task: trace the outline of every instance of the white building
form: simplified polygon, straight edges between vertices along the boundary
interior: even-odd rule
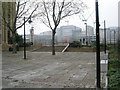
[[[80,41],[80,37],[82,34],[82,29],[78,27],[71,25],[67,25],[69,26],[63,26],[57,29],[56,34],[57,38],[57,42],[60,43],[67,43],[78,40],[79,41]]]
[[[94,35],[94,28],[91,26],[87,26],[87,36],[91,36]]]
[[[118,28],[119,27],[109,27],[111,28],[106,28],[106,42],[110,44],[113,44],[115,42],[116,43],[117,42],[117,38],[118,34],[117,36]],[[104,29],[101,29],[100,27],[100,43],[104,43]]]
[[[70,25],[66,25],[68,26],[62,26],[59,28],[57,28],[56,33],[55,40],[55,44],[62,44],[69,43],[75,41],[81,41],[84,45],[86,42],[86,31],[82,31],[82,29],[76,26]],[[39,41],[45,45],[51,45],[52,39],[52,32],[50,31],[46,31],[48,32],[44,32],[40,33],[39,38],[40,38]],[[95,37],[93,27],[89,26],[87,28],[88,33],[87,31],[87,36],[88,42],[89,44],[93,42],[95,42]]]
[[[52,39],[52,32],[51,31],[48,31],[40,33],[39,37],[39,41],[44,45],[51,45],[52,41],[51,43]]]

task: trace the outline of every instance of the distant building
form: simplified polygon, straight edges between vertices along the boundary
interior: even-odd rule
[[[108,39],[111,44],[116,43],[117,42],[118,32],[118,27],[111,27],[109,28],[110,30],[109,34],[110,33],[109,37],[110,36],[109,38],[111,39]]]
[[[87,32],[86,32],[86,28],[83,32],[82,30],[82,35],[80,37],[81,42],[84,44],[86,44],[86,41],[89,45],[90,44],[96,41],[95,40],[94,37],[95,39],[94,34],[94,28],[93,27],[88,25],[87,28]],[[87,38],[86,40],[86,35],[87,33]]]
[[[52,32],[51,31],[48,31],[40,33],[39,38],[39,39],[36,40],[39,41],[44,45],[51,45],[52,41]],[[55,43],[56,43],[56,42],[55,41]]]
[[[106,42],[110,44],[113,44],[115,42],[116,44],[117,40],[117,35],[118,27],[108,27],[110,28],[106,28]],[[104,43],[104,29],[100,28],[100,43]]]
[[[94,35],[94,28],[91,26],[87,26],[87,36],[91,36]]]
[[[86,44],[86,31],[82,31],[82,29],[78,27],[71,25],[67,25],[69,26],[62,26],[59,28],[57,28],[55,38],[55,44],[62,44],[69,43],[73,41],[79,41],[83,44]],[[35,38],[36,42],[42,43],[44,45],[51,45],[52,43],[52,33],[51,31],[48,31],[40,33],[40,35]],[[117,41],[117,31],[118,31],[117,27],[109,27],[111,28],[106,28],[106,42],[109,43],[113,43]],[[96,35],[94,35],[94,32],[93,27],[89,26],[87,28],[88,33],[87,31],[87,41],[88,45],[89,45],[96,42]],[[104,43],[104,29],[100,28],[100,43]]]
[[[99,30],[100,36],[100,43],[104,43],[104,29],[100,28]],[[107,30],[107,29],[106,28],[106,30]],[[107,33],[107,32],[106,31],[106,33]]]
[[[35,45],[42,42],[39,40],[41,39],[40,35],[35,35],[34,33],[33,40],[33,45]],[[27,34],[26,37],[26,42],[31,42],[31,34]],[[24,38],[24,35],[21,36]]]
[[[69,43],[75,41],[79,41],[83,43],[84,45],[86,41],[86,35],[84,31],[82,31],[82,29],[76,26],[72,25],[68,25],[66,26],[62,26],[59,28],[57,28],[55,38],[55,44],[62,44]],[[36,40],[40,42],[44,45],[51,45],[52,43],[52,32],[51,31],[48,31],[40,33],[39,38],[39,39]],[[95,39],[93,27],[89,26],[87,27],[88,31],[88,36],[87,34],[88,42],[89,44],[96,41],[95,40]]]
[[[57,29],[56,33],[57,39],[57,43],[60,43],[58,44],[63,43],[68,43],[74,41],[80,41],[80,37],[82,34],[82,29],[78,27],[71,25],[67,25],[69,26],[61,26],[61,27]]]

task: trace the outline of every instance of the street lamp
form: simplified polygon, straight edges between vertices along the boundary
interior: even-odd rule
[[[87,34],[87,23],[85,23],[86,27],[86,45],[88,45],[88,41]]]
[[[99,11],[98,4],[98,0],[95,1],[96,11],[96,64],[97,62],[96,69],[97,70],[96,73],[97,81],[96,82],[97,88],[101,88],[100,84],[101,80],[100,69],[100,43],[99,30],[99,25],[100,27],[99,22]]]
[[[110,31],[110,46],[111,44],[111,29]]]
[[[106,23],[104,19],[104,51],[106,55]]]
[[[24,59],[26,59],[26,38],[25,29],[25,25],[26,21],[25,20],[25,16],[24,19]],[[32,22],[31,19],[31,17],[29,21],[28,20],[29,24]]]
[[[116,42],[115,38],[115,35],[116,33],[114,29],[114,49],[115,47],[115,40]]]
[[[86,19],[82,20],[82,21],[86,22],[84,23],[86,26],[85,25],[86,30],[86,45],[88,45],[87,33],[87,24],[87,20]]]
[[[24,18],[24,59],[26,59],[26,41],[25,28],[25,16]]]

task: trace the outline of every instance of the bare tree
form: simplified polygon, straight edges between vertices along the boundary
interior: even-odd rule
[[[12,33],[12,38],[13,46],[12,44],[13,49],[13,53],[16,53],[17,52],[16,47],[16,34],[17,30],[23,26],[26,22],[28,22],[29,19],[32,18],[32,17],[34,13],[37,9],[38,7],[38,3],[35,3],[35,0],[34,2],[30,2],[30,0],[17,0],[16,2],[12,2],[10,3],[15,3],[16,6],[17,7],[12,9],[15,10],[15,14],[14,12],[13,16],[14,14],[13,21],[12,25],[10,25],[8,20],[3,16],[2,15],[3,21],[7,26]],[[25,16],[26,18],[25,23],[23,19]],[[11,11],[9,14],[8,12],[8,17],[10,13],[11,15]]]
[[[84,10],[86,6],[82,1],[83,0],[49,0],[51,1],[47,0],[47,2],[44,1],[46,0],[42,0],[41,3],[40,9],[41,11],[40,17],[41,15],[41,21],[48,27],[52,30],[52,55],[55,55],[55,38],[56,30],[58,26],[59,25],[61,20],[69,16],[71,16],[77,14],[83,13]]]

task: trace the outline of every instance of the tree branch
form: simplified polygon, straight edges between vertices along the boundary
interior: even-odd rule
[[[17,17],[19,10],[20,5],[19,7],[20,3],[20,0],[17,5],[17,11],[16,11],[14,20],[13,25],[13,31],[14,33],[16,30],[16,25]],[[14,30],[15,30],[15,31],[14,31]]]
[[[30,10],[28,8],[27,10],[21,13],[21,15],[18,15],[17,18],[20,18]]]
[[[59,11],[58,15],[57,20],[56,24],[57,22],[57,27],[60,22],[62,13],[64,6],[65,1],[64,3],[65,0],[63,0],[62,4],[61,2],[62,5],[60,9],[59,10]]]
[[[37,4],[37,7],[31,12],[30,16],[26,19],[24,23],[16,28],[16,30],[22,27],[31,17],[36,10],[37,10],[38,6]]]
[[[47,18],[49,25],[51,29],[52,31],[53,29],[51,25],[48,13],[45,2],[43,1],[45,11]]]
[[[41,20],[43,24],[44,24],[49,28],[51,27],[43,20]]]
[[[53,16],[52,14],[54,24],[56,25],[56,20],[55,11],[56,1],[53,1]]]
[[[27,1],[21,4],[20,4],[20,6],[23,6],[22,10],[19,12],[18,16],[23,13],[22,12],[25,10],[26,5]],[[23,5],[24,5],[24,6]]]

